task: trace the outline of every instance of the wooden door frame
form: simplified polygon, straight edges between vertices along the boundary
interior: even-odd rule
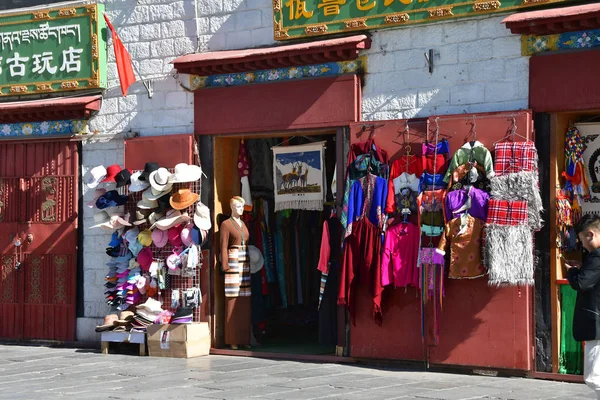
[[[219,244],[217,240],[217,215],[224,212],[223,202],[217,195],[222,189],[222,182],[218,181],[216,171],[222,170],[223,155],[218,144],[218,140],[232,140],[270,138],[283,138],[295,136],[306,136],[335,135],[337,176],[336,175],[338,197],[343,194],[345,171],[345,156],[347,152],[347,133],[345,128],[331,128],[267,132],[240,134],[214,135],[209,137],[212,146],[213,158],[212,169],[213,173],[212,194],[210,201],[210,206],[212,213],[214,231],[212,243],[211,272],[211,320],[214,321],[211,325],[212,348],[211,352],[218,354],[240,355],[239,351],[234,351],[223,349],[224,325],[224,304],[217,294],[223,287],[222,279],[218,270],[219,266]],[[338,340],[336,355],[347,355],[347,342],[348,323],[344,308],[338,307]],[[289,354],[284,354],[284,358],[293,359],[316,359],[311,355],[298,358],[299,355]],[[227,199],[234,195],[240,195],[239,190],[232,187],[229,190],[230,195],[226,195]],[[270,354],[253,351],[249,351],[246,355],[253,356],[264,356]],[[232,157],[237,159],[237,148],[234,148]],[[321,360],[331,361],[332,357],[327,356]],[[342,209],[338,207],[338,216]]]

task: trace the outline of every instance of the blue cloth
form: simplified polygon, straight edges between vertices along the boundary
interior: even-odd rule
[[[447,187],[447,183],[444,180],[444,174],[435,174],[423,173],[420,179],[419,184],[419,192],[422,192],[426,190],[432,190],[443,189]]]
[[[120,245],[123,241],[122,236],[121,238],[119,234],[116,230],[115,232],[113,232],[110,243],[107,245],[110,247],[115,247]]]
[[[112,190],[97,199],[96,204],[97,209],[103,209],[111,207],[120,206],[125,204],[128,200],[128,196],[123,196],[119,194],[116,190]]]

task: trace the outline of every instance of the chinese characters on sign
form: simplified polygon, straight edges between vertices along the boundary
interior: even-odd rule
[[[103,5],[88,5],[65,9],[51,9],[26,13],[7,14],[0,17],[0,95],[36,93],[78,89],[101,88],[106,85],[106,42],[101,34],[103,20],[97,17],[103,9]]]
[[[275,21],[274,30],[274,36],[276,40],[284,40],[307,36],[330,34],[354,30],[363,30],[434,21],[444,19],[493,13],[508,9],[530,8],[543,4],[564,2],[569,0],[466,0],[312,0],[273,0],[273,9]]]
[[[59,67],[50,65],[54,58],[53,52],[44,52],[41,54],[33,54],[31,58],[32,69],[32,73],[41,75],[47,72],[53,76]],[[80,54],[83,53],[83,49],[75,49],[69,46],[69,50],[62,50],[62,63],[59,70],[62,72],[66,71],[68,73],[81,71],[81,67]],[[26,69],[31,57],[23,57],[16,51],[12,58],[7,58],[6,63],[9,67],[9,71],[10,77],[26,77]],[[0,75],[4,73],[2,69],[3,57],[0,57]]]

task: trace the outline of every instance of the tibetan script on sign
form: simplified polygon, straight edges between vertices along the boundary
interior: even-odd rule
[[[273,0],[273,9],[275,21],[274,28],[274,39],[279,40],[285,40],[308,36],[324,35],[350,31],[356,31],[430,22],[460,17],[488,14],[510,9],[530,8],[544,4],[565,2],[570,0],[469,0],[465,1],[455,0]]]
[[[99,17],[105,6],[93,4],[69,8],[52,8],[27,13],[19,12],[0,15],[0,95],[30,94],[80,89],[102,88],[106,87],[106,47],[104,19]]]

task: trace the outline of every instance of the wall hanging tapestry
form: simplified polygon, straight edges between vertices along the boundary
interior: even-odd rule
[[[324,187],[324,156],[325,142],[320,142],[305,145],[273,147],[274,161],[273,160],[274,179],[275,211],[291,209],[313,210],[322,211],[325,196]]]
[[[596,214],[600,214],[600,124],[596,123],[581,123],[575,125],[581,136],[584,148],[583,157],[583,162],[584,168],[579,177],[578,181],[584,181],[584,178],[589,177],[590,189],[589,198],[584,198],[581,204],[582,214],[586,214],[591,213]],[[576,182],[572,184],[576,186]]]

